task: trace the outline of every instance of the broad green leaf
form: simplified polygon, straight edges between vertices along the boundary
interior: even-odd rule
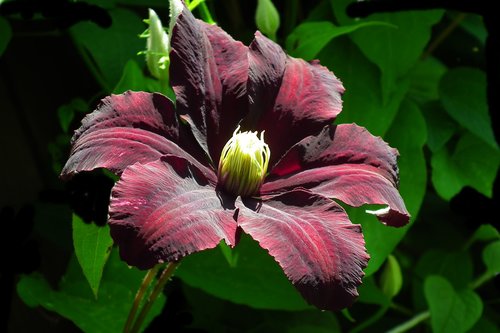
[[[489,116],[486,95],[486,78],[484,72],[478,69],[461,67],[449,70],[443,77],[440,83],[439,91],[442,103],[445,109],[452,118],[465,128],[486,142],[491,147],[496,149],[498,147],[493,134],[490,117]]]
[[[138,91],[142,91],[146,90],[145,78],[143,73],[137,62],[132,59],[128,61],[123,69],[122,75],[118,83],[114,89],[113,88],[113,93],[120,94],[128,90]]]
[[[129,311],[136,292],[145,273],[134,268],[130,268],[120,260],[117,251],[113,251],[104,272],[99,295],[97,301],[92,293],[75,257],[70,261],[66,274],[61,280],[57,290],[52,289],[44,278],[37,273],[22,277],[17,286],[17,291],[22,300],[30,307],[41,306],[48,310],[53,311],[72,321],[83,331],[89,333],[117,333],[122,332]],[[159,314],[165,302],[165,297],[161,294],[146,318],[143,328],[147,326],[155,316]]]
[[[469,253],[464,251],[456,252],[449,252],[442,250],[429,250],[422,255],[415,267],[415,276],[422,280],[426,277],[432,275],[439,275],[447,279],[455,288],[460,289],[466,288],[473,278],[473,264],[472,259]]]
[[[378,25],[383,25],[391,27],[383,22],[363,22],[347,26],[337,26],[331,22],[327,21],[323,21],[319,22],[309,22],[303,23],[296,27],[294,31],[289,35],[286,41],[286,47],[290,55],[307,60],[315,59],[318,54],[330,41],[336,37],[350,33],[360,28]]]
[[[103,29],[90,22],[81,22],[73,26],[70,30],[71,34],[84,55],[88,58],[88,62],[96,77],[107,91],[110,93],[119,81],[122,74],[122,69],[130,59],[137,59],[137,53],[145,48],[145,41],[137,37],[145,27],[140,17],[133,12],[125,9],[116,8],[109,11],[112,17],[113,22],[111,27],[107,29]]]
[[[423,103],[439,99],[439,94],[438,89],[440,80],[447,70],[446,66],[437,59],[433,57],[428,57],[424,60],[419,60],[409,72],[410,82],[409,97],[419,103]]]
[[[398,294],[402,287],[403,283],[403,278],[399,264],[397,260],[393,255],[389,255],[387,258],[386,264],[384,265],[380,279],[380,283],[382,291],[387,297],[392,298]]]
[[[405,81],[401,83],[391,97],[389,103],[383,104],[380,83],[380,74],[378,70],[360,51],[358,47],[345,37],[335,39],[328,44],[318,56],[322,64],[326,66],[337,75],[347,89],[343,96],[343,111],[335,122],[342,123],[350,123],[354,122],[367,128],[372,134],[382,136],[384,135],[391,125],[397,113],[402,100],[409,87],[409,82]]]
[[[446,112],[438,101],[435,101],[424,104],[421,108],[426,121],[427,129],[427,145],[433,153],[443,148],[444,146],[460,128],[460,127]]]
[[[426,129],[425,122],[416,105],[407,101],[402,104],[394,121],[385,138],[388,143],[399,150],[400,156],[398,163],[400,171],[400,192],[412,217],[410,226],[417,216],[425,194],[427,178],[425,158],[423,152],[423,146],[426,140]],[[375,218],[367,214],[361,209],[356,209],[350,217],[353,222],[362,224],[368,252],[371,257],[369,265],[365,271],[367,275],[373,274],[383,263],[405,234],[409,227],[395,228],[383,225]]]
[[[229,302],[219,298],[214,297],[197,288],[193,288],[184,284],[183,291],[192,314],[193,320],[189,328],[193,330],[199,329],[203,331],[212,333],[227,332],[266,333],[270,332],[281,333],[324,333],[328,332],[333,333],[337,333],[342,332],[336,317],[332,312],[315,310],[289,311],[269,310],[257,309],[250,307]]]
[[[6,20],[2,17],[0,17],[0,56],[1,56],[7,47],[9,43],[12,36],[12,31],[10,26],[7,20]]]
[[[482,257],[485,264],[489,272],[496,274],[500,273],[500,241],[495,241],[495,242],[488,244],[483,251]]]
[[[235,303],[248,305],[255,308],[282,310],[301,310],[310,308],[286,277],[281,269],[271,256],[247,235],[242,235],[241,241],[233,250],[232,264],[230,265],[221,250],[217,248],[193,254],[185,258],[177,271],[176,275],[189,285],[201,289],[210,294]]]
[[[450,199],[458,193],[464,186],[470,186],[486,196],[491,197],[492,193],[493,182],[497,174],[500,163],[500,151],[487,145],[481,140],[474,135],[466,132],[459,140],[452,153],[447,146],[434,153],[431,161],[432,171],[432,181],[435,188],[439,195],[446,200]]]
[[[430,276],[425,280],[424,289],[425,295],[428,302],[430,311],[432,328],[434,333],[457,333],[466,332],[478,321],[482,314],[483,306],[481,299],[477,294],[470,290],[455,291],[453,287],[445,278],[438,276]]]
[[[382,21],[394,25],[398,29],[388,29],[384,27],[373,27],[359,30],[349,35],[360,48],[365,56],[378,66],[382,72],[381,79],[382,92],[384,97],[384,101],[388,101],[391,93],[398,88],[398,81],[411,69],[421,56],[431,36],[431,27],[441,19],[444,10],[414,11],[374,14],[365,19],[360,20],[349,18],[345,12],[346,6],[354,0],[330,0],[334,13],[341,25],[350,25],[356,22]]]
[[[113,243],[108,225],[98,226],[93,223],[86,223],[77,215],[73,214],[72,224],[73,228],[73,241],[75,254],[86,278],[95,297],[98,298],[98,291],[104,268],[111,251]]]

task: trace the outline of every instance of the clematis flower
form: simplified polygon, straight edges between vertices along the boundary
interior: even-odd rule
[[[365,129],[354,124],[332,125],[342,108],[341,96],[345,89],[334,74],[317,62],[310,63],[286,55],[282,48],[258,32],[249,47],[233,39],[220,28],[195,19],[186,7],[181,7],[171,33],[170,80],[176,95],[176,103],[158,93],[130,92],[105,98],[93,113],[87,115],[73,137],[71,154],[61,176],[67,179],[76,173],[101,168],[109,169],[121,177],[112,190],[108,223],[123,260],[141,269],[148,269],[161,262],[177,261],[191,253],[215,247],[223,240],[230,246],[236,246],[241,230],[248,234],[273,256],[289,279],[308,302],[322,309],[337,310],[350,305],[356,297],[368,259],[360,226],[351,223],[345,211],[335,200],[357,207],[366,204],[384,205],[384,209],[372,211],[382,223],[392,226],[403,226],[409,221],[409,215],[398,192],[397,151]]]

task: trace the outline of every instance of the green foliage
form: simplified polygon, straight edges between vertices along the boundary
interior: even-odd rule
[[[305,22],[296,27],[294,31],[287,37],[286,44],[286,48],[289,54],[295,57],[310,60],[314,59],[323,48],[333,39],[342,35],[348,34],[360,28],[381,25],[387,25],[382,22],[363,22],[347,26],[337,26],[331,22],[327,21],[322,21],[318,22]]]
[[[414,65],[422,54],[425,47],[431,37],[431,27],[438,22],[444,12],[440,10],[421,12],[407,12],[375,14],[364,20],[369,21],[381,21],[394,25],[398,29],[392,29],[384,27],[374,27],[370,29],[362,29],[352,34],[352,39],[368,59],[378,66],[381,72],[381,81],[383,100],[387,102],[401,79]],[[347,17],[345,9],[350,0],[330,0],[335,16],[342,25],[352,24],[355,20]]]
[[[445,278],[438,276],[431,276],[426,279],[424,289],[426,298],[428,302],[430,311],[432,328],[434,333],[455,333],[466,332],[480,319],[483,308],[483,304],[480,297],[471,290],[466,290],[456,291],[450,283]]]
[[[496,274],[500,273],[500,241],[495,241],[485,247],[482,257],[485,264],[489,273]]]
[[[465,128],[477,136],[482,139],[494,149],[499,149],[493,136],[486,100],[486,78],[484,72],[477,69],[469,68],[457,68],[448,71],[440,81],[439,92],[441,100],[445,109],[452,118]]]
[[[226,259],[227,255],[222,252],[228,250],[218,248],[194,254],[184,259],[176,274],[180,278],[189,285],[203,290],[212,295],[240,304],[248,305],[255,308],[281,310],[301,310],[310,308],[287,279],[282,270],[270,255],[247,235],[242,235],[240,243],[232,250],[230,262]]]
[[[471,186],[486,196],[491,197],[492,193],[493,182],[497,174],[500,163],[500,151],[484,144],[484,142],[477,137],[469,133],[464,133],[458,141],[453,149],[446,147],[442,148],[433,154],[431,161],[433,171],[432,180],[434,186],[439,195],[448,200],[457,194],[464,186]]]
[[[102,279],[98,299],[95,298],[82,272],[75,256],[72,257],[65,275],[61,280],[57,290],[52,289],[44,278],[38,273],[22,277],[18,284],[17,289],[19,295],[26,304],[32,307],[41,306],[48,310],[53,311],[72,321],[84,332],[93,333],[101,332],[109,333],[122,331],[136,291],[140,284],[144,273],[134,268],[130,268],[123,262],[119,258],[117,251],[113,251],[110,257]],[[164,296],[160,296],[148,315],[144,328],[160,312],[165,301]]]
[[[77,215],[73,213],[73,239],[75,254],[86,278],[88,281],[94,295],[97,300],[99,287],[104,268],[112,249],[113,241],[109,233],[109,226],[107,225],[100,227],[93,223],[86,223]]]
[[[87,63],[95,76],[107,92],[111,92],[113,87],[117,84],[121,76],[122,70],[129,59],[133,59],[140,50],[144,49],[144,41],[138,38],[137,35],[144,30],[144,25],[140,17],[130,10],[119,8],[114,8],[109,11],[113,21],[111,28],[103,29],[90,22],[81,22],[71,28],[70,31],[76,43],[80,48],[83,56],[87,59]]]

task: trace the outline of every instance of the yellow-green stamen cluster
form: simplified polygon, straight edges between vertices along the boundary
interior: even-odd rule
[[[270,156],[270,151],[269,147],[264,141],[264,132],[261,133],[260,138],[257,136],[257,132],[239,132],[239,126],[224,147],[221,154],[218,170],[218,182],[226,191],[234,195],[245,197],[251,196],[257,194],[266,175]]]

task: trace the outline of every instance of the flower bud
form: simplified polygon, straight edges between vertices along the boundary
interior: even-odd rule
[[[239,126],[231,138],[226,144],[223,149],[220,158],[218,170],[218,181],[220,186],[229,193],[238,196],[247,197],[257,194],[263,182],[266,175],[270,156],[270,151],[269,147],[264,141],[264,131],[259,139],[256,132],[239,132]]]
[[[169,73],[168,75],[169,55],[169,37],[164,29],[160,20],[154,10],[149,9],[149,29],[147,37],[146,63],[151,75],[160,80],[168,81]]]
[[[271,39],[275,41],[276,39],[276,33],[280,25],[280,19],[279,14],[277,10],[271,0],[258,0],[255,18],[257,28]]]

